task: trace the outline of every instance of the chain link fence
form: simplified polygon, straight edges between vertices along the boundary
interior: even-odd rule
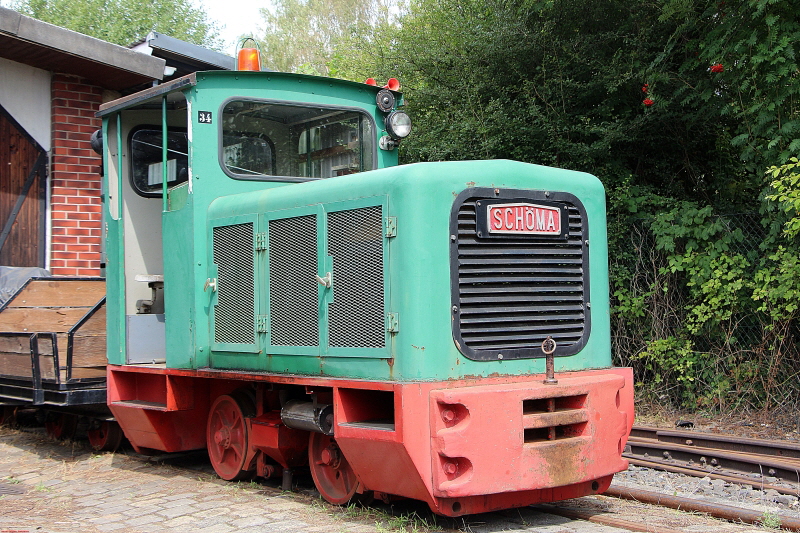
[[[797,341],[800,337],[796,321],[774,322],[766,313],[758,311],[748,279],[741,280],[740,305],[730,308],[730,316],[723,320],[712,321],[715,327],[687,328],[690,310],[701,305],[686,273],[670,268],[669,253],[657,248],[657,239],[647,221],[641,220],[631,225],[626,248],[616,259],[612,254],[612,273],[622,277],[612,281],[612,346],[616,364],[633,366],[639,394],[684,407],[747,408],[796,407],[800,378],[800,352]],[[723,231],[719,236],[727,243],[726,255],[744,258],[745,278],[761,264],[766,253],[761,247],[767,235],[760,214],[744,213],[719,216],[715,220],[722,223]]]

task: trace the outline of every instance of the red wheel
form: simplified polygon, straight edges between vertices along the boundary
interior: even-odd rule
[[[346,504],[353,498],[356,493],[359,483],[354,472],[339,448],[333,437],[318,433],[312,432],[310,436],[309,449],[309,463],[313,479],[317,488],[324,499],[331,503],[339,505]]]
[[[207,447],[210,459],[216,473],[223,479],[230,481],[241,480],[252,476],[254,472],[245,463],[248,447],[249,437],[243,407],[233,396],[224,395],[217,398],[210,410],[207,428]],[[242,397],[241,401],[248,401]]]
[[[97,451],[115,451],[121,444],[123,437],[123,433],[119,425],[113,421],[98,421],[98,424],[93,424],[94,428],[87,430],[87,437],[93,449]]]
[[[66,413],[48,413],[45,423],[46,433],[51,437],[58,440],[69,439],[73,438],[76,432],[78,424],[78,416]]]

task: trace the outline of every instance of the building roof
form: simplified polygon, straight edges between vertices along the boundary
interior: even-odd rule
[[[163,79],[166,60],[144,54],[63,28],[28,17],[10,9],[0,7],[0,57],[49,71],[78,75],[103,88],[121,90],[157,80]]]

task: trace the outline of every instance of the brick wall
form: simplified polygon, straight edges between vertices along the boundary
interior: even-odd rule
[[[103,159],[92,150],[90,143],[91,133],[101,127],[101,121],[94,116],[102,100],[102,89],[87,83],[82,78],[61,74],[52,74],[52,136],[50,173],[51,181],[51,220],[52,228],[50,268],[53,275],[68,276],[100,276],[101,246],[101,178],[99,171]]]

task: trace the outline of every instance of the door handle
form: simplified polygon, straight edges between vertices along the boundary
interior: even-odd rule
[[[316,275],[316,279],[320,285],[322,285],[327,288],[331,288],[332,284],[332,276],[331,272],[327,272],[325,276],[323,277],[318,276],[320,275]]]
[[[204,292],[207,292],[210,287],[212,293],[217,291],[217,278],[207,278],[204,285]]]

